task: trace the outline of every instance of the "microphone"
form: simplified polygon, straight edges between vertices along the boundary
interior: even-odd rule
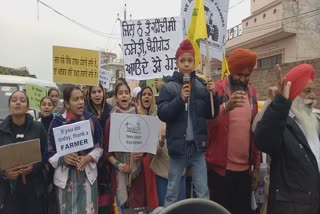
[[[187,84],[189,85],[190,83],[190,75],[188,74],[184,74],[183,79],[183,86]],[[189,99],[188,97],[185,101],[185,111],[188,111],[188,105]]]

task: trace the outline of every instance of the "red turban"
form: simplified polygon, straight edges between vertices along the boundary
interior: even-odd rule
[[[290,100],[293,100],[300,94],[307,84],[309,80],[314,80],[315,76],[315,70],[313,66],[309,64],[302,64],[297,66],[292,69],[285,75],[286,81],[290,81],[291,83],[290,93],[289,96]]]
[[[229,70],[231,75],[237,74],[241,72],[246,69],[248,69],[250,73],[251,73],[256,64],[257,57],[255,52],[253,52],[247,49],[238,48],[231,52],[231,53],[228,58],[228,64]]]
[[[182,54],[187,53],[193,54],[191,55],[194,57],[195,57],[195,53],[192,43],[191,44],[190,40],[186,39],[181,42],[179,47],[176,52],[176,60],[178,60],[178,59]]]

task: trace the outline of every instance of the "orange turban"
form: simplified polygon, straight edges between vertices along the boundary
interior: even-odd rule
[[[231,75],[238,74],[238,73],[244,71],[242,70],[248,69],[250,73],[251,73],[256,64],[257,57],[255,52],[253,52],[247,49],[239,48],[231,52],[231,53],[228,58],[228,64],[229,70]]]
[[[315,78],[315,70],[313,66],[309,64],[300,64],[292,69],[285,75],[286,81],[290,81],[291,83],[290,93],[289,96],[290,100],[293,100],[300,94],[307,84],[309,80],[314,80]]]

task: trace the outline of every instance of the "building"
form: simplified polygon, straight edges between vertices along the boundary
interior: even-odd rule
[[[110,86],[109,90],[113,90],[114,86],[116,80],[121,77],[124,78],[125,76],[124,70],[124,66],[123,59],[118,59],[116,54],[115,53],[105,52],[100,52],[101,58],[100,63],[100,67],[107,70],[111,72],[112,76],[111,79]]]
[[[257,69],[263,69],[273,67],[277,64],[281,64],[317,58],[320,56],[320,5],[319,0],[251,0],[251,15],[243,20],[241,24],[228,30],[228,37],[226,55],[236,48],[247,48],[257,52]]]

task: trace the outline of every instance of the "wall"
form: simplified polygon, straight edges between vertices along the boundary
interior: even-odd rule
[[[276,81],[276,76],[274,68],[271,69],[261,70],[259,70],[255,69],[252,73],[250,77],[250,82],[256,87],[257,91],[258,100],[263,101],[267,99],[267,91],[268,87],[272,86],[276,86],[277,82]],[[316,72],[315,76],[316,76],[315,84],[317,97],[318,97],[317,102],[318,103],[316,107],[320,109],[320,58],[316,58],[318,59],[306,60],[297,62],[289,63],[288,63],[281,65],[282,72],[282,76],[283,76],[290,70],[297,65],[305,63],[308,64],[312,64],[315,68]],[[220,80],[220,74],[218,74],[213,76],[214,80]]]
[[[267,98],[267,91],[268,87],[278,84],[276,82],[276,75],[274,69],[269,69],[267,70],[254,70],[250,78],[250,82],[257,88],[258,98],[260,100],[266,100]],[[309,60],[308,60],[291,63],[289,63],[281,65],[282,72],[282,76],[283,76],[291,69],[297,65],[305,63],[310,64],[311,64],[315,67],[316,71],[316,79],[315,81],[316,93],[318,97],[317,102],[318,102],[318,106],[316,107],[320,107],[320,58],[317,59]]]
[[[282,63],[286,63],[298,61],[296,59],[296,38],[297,37],[293,36],[264,45],[258,47],[251,50],[257,53],[257,58],[260,59],[279,54],[282,54]]]
[[[253,14],[258,10],[272,3],[278,1],[276,0],[251,0],[251,14]]]
[[[262,36],[269,34],[273,35],[276,30],[282,30],[282,3],[277,3],[271,7],[264,10],[258,13],[254,14],[243,20],[242,25],[242,35],[233,39],[229,40],[226,45],[227,49],[234,46],[247,42],[251,42],[254,40],[260,40]],[[260,1],[262,0],[255,0]],[[275,9],[275,14],[274,12]]]

